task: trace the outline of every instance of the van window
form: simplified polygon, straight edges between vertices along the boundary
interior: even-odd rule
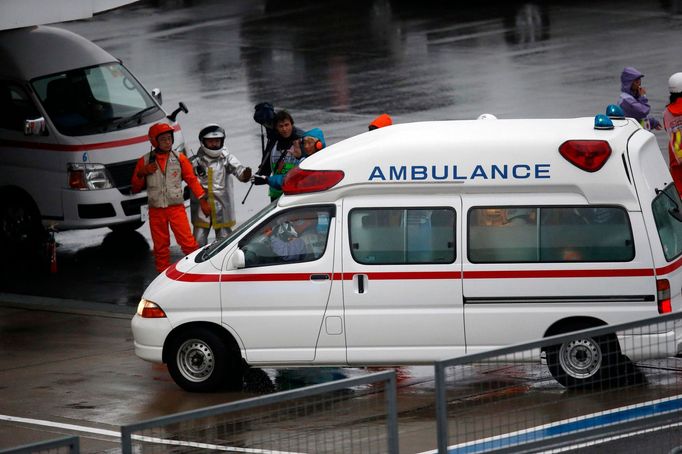
[[[6,81],[0,81],[0,128],[23,132],[25,120],[38,118],[42,116],[26,92],[20,85]]]
[[[672,183],[652,201],[652,210],[664,254],[667,260],[670,261],[682,254],[682,223],[677,220],[670,214],[670,210],[682,209],[682,204],[678,193]]]
[[[352,257],[359,263],[366,264],[407,264],[452,263],[455,259],[455,211],[451,208],[361,208],[351,210],[349,217],[349,231]]]
[[[240,242],[240,248],[244,251],[246,267],[269,265],[276,265],[305,262],[317,260],[324,255],[328,241],[329,229],[334,213],[334,206],[309,206],[280,212],[262,225]]]
[[[468,217],[468,256],[471,263],[548,262],[578,262],[629,261],[633,259],[635,254],[631,228],[627,212],[621,207],[597,206],[583,207],[529,207],[489,207],[471,208]]]
[[[75,70],[38,79],[32,81],[33,87],[50,118],[60,133],[72,136],[87,135],[128,128],[162,118],[164,115],[148,94],[127,70],[118,63],[109,63],[103,65]]]

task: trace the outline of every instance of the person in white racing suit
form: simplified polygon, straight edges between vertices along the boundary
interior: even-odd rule
[[[213,228],[215,232],[216,240],[228,236],[236,222],[235,213],[232,180],[229,176],[234,175],[240,182],[249,182],[252,174],[251,168],[243,166],[239,160],[229,152],[225,145],[226,131],[217,124],[208,124],[202,128],[199,134],[200,145],[197,155],[193,159],[193,167],[199,181],[207,194],[209,205],[211,210],[208,216],[203,213],[199,206],[199,201],[192,196],[191,203],[191,220],[194,227],[193,233],[198,245],[203,246],[207,244],[209,231]]]

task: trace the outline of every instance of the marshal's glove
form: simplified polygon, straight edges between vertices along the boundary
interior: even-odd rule
[[[137,176],[140,178],[144,178],[149,175],[153,174],[157,169],[158,168],[157,164],[152,162],[144,166],[137,172]]]
[[[250,181],[252,176],[252,171],[250,167],[246,167],[246,169],[245,167],[239,176],[238,175],[238,180],[245,183]]]
[[[263,185],[268,183],[268,176],[256,174],[252,176],[252,182],[256,185]]]
[[[206,197],[205,196],[200,199],[199,200],[200,208],[204,215],[205,215],[210,218],[211,212],[210,206]]]

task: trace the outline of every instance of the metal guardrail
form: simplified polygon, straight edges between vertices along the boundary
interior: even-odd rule
[[[70,436],[68,437],[30,444],[25,445],[13,448],[0,450],[0,454],[40,454],[42,453],[59,454],[63,453],[68,454],[80,454],[80,447],[79,438],[75,436]]]
[[[121,427],[121,446],[123,454],[133,454],[133,444],[142,452],[183,452],[218,451],[259,453],[267,453],[381,452],[398,453],[397,402],[395,371],[386,371],[360,377],[341,380],[176,414],[157,418]]]
[[[682,327],[682,312],[617,325],[605,326],[569,333],[480,353],[435,362],[438,453],[527,452],[606,443],[607,435],[613,440],[626,437],[637,431],[655,431],[657,436],[646,452],[668,452],[680,443],[677,435],[660,429],[682,426],[682,397],[679,386],[682,382],[682,361],[673,357],[678,351],[674,332]],[[587,364],[591,354],[602,362],[600,372],[590,379],[591,369],[579,367]],[[635,366],[626,355],[636,359],[654,356],[660,359],[644,359]],[[541,359],[548,368],[539,368],[535,365]]]

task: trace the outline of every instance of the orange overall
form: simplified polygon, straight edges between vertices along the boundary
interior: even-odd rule
[[[161,272],[170,266],[170,237],[169,226],[173,233],[184,254],[189,254],[199,247],[192,234],[182,198],[182,180],[184,180],[197,198],[202,198],[204,192],[194,173],[192,166],[186,156],[174,152],[166,153],[160,153],[156,150],[142,157],[138,161],[131,181],[133,194],[147,187],[149,198],[149,220],[157,272]],[[143,178],[138,176],[139,171],[150,162],[153,158],[159,168],[153,174]]]

